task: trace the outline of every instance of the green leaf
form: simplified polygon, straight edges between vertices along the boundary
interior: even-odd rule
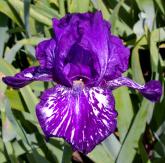
[[[45,16],[40,13],[36,12],[33,8],[30,8],[30,16],[36,20],[48,26],[51,26],[52,24],[52,23],[51,19]],[[19,0],[14,0],[16,1],[10,0],[8,0],[12,6],[18,10],[18,11],[22,11],[23,14],[23,11],[24,7],[23,2],[22,2]]]
[[[18,141],[14,141],[12,144],[16,157],[17,157],[25,153],[26,152],[24,148],[23,150],[23,148],[19,143]]]
[[[35,149],[31,151],[32,152],[28,154],[28,158],[29,162],[38,163],[49,163],[49,161],[43,156],[38,152],[40,152],[43,150],[39,149],[37,150]]]
[[[143,140],[142,139],[144,138],[141,138],[139,144],[140,153],[143,161],[143,163],[151,163],[151,162],[148,157],[148,155],[145,148],[144,149]]]
[[[164,156],[165,154],[165,134],[164,133],[159,136],[159,138],[156,134],[155,136],[157,140],[155,144],[154,145],[154,157],[156,158],[160,158]]]
[[[60,13],[56,10],[50,7],[52,6],[48,5],[41,1],[38,1],[34,4],[36,5],[31,5],[31,8],[38,12],[39,13],[40,13],[45,16],[51,19],[54,17],[59,18],[61,17]]]
[[[7,63],[4,59],[0,58],[0,76],[1,74],[0,79],[0,87],[1,85],[0,90],[3,94],[4,93],[7,87],[6,84],[4,84],[2,80],[1,80],[3,76],[9,75],[13,75],[13,71],[14,71],[13,67]]]
[[[107,7],[102,0],[91,0],[91,1],[96,9],[99,10],[101,10],[103,14],[103,17],[107,20],[109,21],[110,17],[110,13],[108,9],[107,8]]]
[[[2,134],[3,140],[4,142],[8,142],[12,140],[16,137],[16,133],[11,123],[7,117],[5,111],[5,107],[3,110],[1,107],[1,113],[2,127]]]
[[[68,2],[69,11],[72,12],[78,12],[82,13],[83,12],[87,12],[89,8],[89,0],[82,0],[84,1],[80,0],[72,0],[68,1],[69,3]]]
[[[65,0],[58,0],[59,6],[59,8],[61,16],[64,16],[65,14],[65,8],[64,4]]]
[[[17,52],[21,49],[22,46],[23,45],[18,43],[14,45],[10,50],[6,51],[5,56],[5,58],[4,58],[8,63],[12,63],[14,59]]]
[[[24,108],[23,104],[20,98],[18,91],[14,90],[6,90],[6,93],[5,93],[8,98],[10,99],[11,107],[20,111],[25,111]]]
[[[35,107],[38,102],[38,99],[37,98],[32,91],[32,89],[28,86],[25,87],[20,89],[20,91],[28,108],[30,112],[33,116],[36,121],[38,120],[36,120]]]
[[[30,36],[30,32],[29,23],[29,16],[30,4],[31,0],[24,0],[24,16],[25,28],[28,35]]]
[[[121,36],[127,34],[125,35],[129,35],[133,34],[133,31],[125,22],[118,20],[114,23],[116,24],[113,26],[114,28],[112,33],[116,35],[117,35]]]
[[[140,39],[136,44],[132,51],[131,64],[133,76],[133,79],[140,84],[144,84],[145,83],[141,67],[140,63],[139,54],[139,50],[141,43],[142,41],[143,43],[143,40],[144,36],[140,38]]]
[[[0,163],[3,163],[7,161],[5,157],[4,153],[0,152],[0,156],[1,160],[0,158]]]
[[[4,13],[6,15],[11,19],[12,19],[13,23],[14,22],[21,27],[22,26],[23,26],[22,20],[20,18],[17,12],[13,9],[12,8],[9,4],[8,1],[4,0],[1,0],[0,3],[0,12]]]
[[[9,37],[9,34],[7,32],[8,28],[7,23],[8,23],[8,19],[7,16],[1,13],[0,14],[1,19],[0,24],[0,37],[1,35],[0,40],[0,57],[4,56],[3,55],[5,44],[7,41]]]
[[[159,7],[162,13],[165,14],[165,2],[162,0],[155,0],[156,3]]]
[[[121,147],[121,145],[119,141],[114,134],[111,134],[108,138],[103,141],[102,143],[104,147],[105,148],[106,148],[111,155],[113,160],[116,160],[117,157]]]
[[[12,62],[15,58],[15,56],[20,49],[21,49],[23,45],[35,45],[39,43],[39,42],[43,40],[43,38],[32,37],[28,39],[23,39],[17,42],[11,49],[6,51],[4,57],[5,55],[5,59],[8,63],[12,63]]]
[[[159,50],[157,46],[157,43],[161,41],[164,41],[165,39],[165,29],[161,28],[160,29],[154,30],[154,31],[150,33],[149,40],[149,44],[150,52],[151,56],[150,54],[151,64],[152,72],[158,72],[159,59],[160,53],[159,55]]]
[[[112,12],[110,19],[112,26],[112,33],[115,34],[115,29],[116,31],[115,27],[116,29],[116,22],[119,21],[119,16],[118,18],[119,11],[124,2],[124,0],[120,0],[119,2],[115,7]]]
[[[62,159],[62,162],[60,163],[70,163],[71,161],[72,154],[72,150],[70,146],[70,145],[65,143],[64,148]]]
[[[113,161],[112,157],[110,153],[107,153],[107,152],[104,148],[102,144],[98,145],[97,145],[92,152],[88,154],[88,157],[94,161],[96,163],[101,163],[104,159],[104,163],[114,163],[114,159]]]
[[[140,137],[144,131],[146,124],[147,119],[148,111],[153,104],[147,100],[145,99],[143,99],[142,104],[136,116],[130,129],[128,134],[127,135],[121,148],[120,152],[116,161],[116,163],[122,163],[124,162],[131,163],[133,160],[137,151],[135,150],[138,148],[138,144]]]
[[[157,72],[158,70],[159,55],[159,51],[157,47],[157,43],[154,38],[157,37],[155,38],[159,37],[158,33],[153,33],[153,31],[150,35],[149,44],[150,50],[150,54],[151,64],[152,72]]]
[[[3,72],[5,76],[6,75],[10,75],[8,76],[14,75],[15,71],[16,72],[13,67],[4,60],[5,59],[0,58],[0,72]]]
[[[155,104],[154,112],[153,115],[151,123],[152,125],[153,130],[156,131],[156,132],[158,136],[162,134],[164,132],[165,128],[165,118],[164,120],[165,110],[164,108],[165,104],[165,98],[164,94],[165,90],[165,86],[163,85],[165,85],[165,81],[164,81],[165,79],[164,79],[162,83],[163,92],[162,99],[161,101]]]
[[[59,138],[54,138],[49,141],[51,143],[48,143],[46,144],[50,151],[52,151],[53,156],[55,156],[58,161],[56,161],[61,163],[62,162],[63,152],[63,148],[62,150],[64,142],[61,138],[59,141]],[[53,140],[54,142],[53,144],[52,142]]]
[[[134,113],[133,114],[133,109],[131,100],[129,95],[128,88],[124,87],[121,87],[117,89],[113,92],[115,97],[116,107],[116,108],[118,112],[118,116],[117,121],[118,121],[117,125],[118,123],[118,128],[120,137],[120,141],[123,142],[130,126]]]
[[[45,90],[45,86],[44,82],[40,81],[35,81],[37,82],[32,82],[30,85],[30,86],[33,90],[41,92]]]
[[[15,155],[14,150],[12,146],[11,142],[6,142],[5,144],[6,150],[9,156],[11,163],[19,163]]]
[[[164,122],[160,125],[155,134],[158,136],[162,136],[160,135],[165,133],[165,121],[162,121]]]
[[[3,105],[5,108],[6,113],[7,117],[11,123],[17,134],[17,139],[21,138],[24,142],[25,143],[27,144],[25,145],[30,145],[26,136],[24,132],[17,122],[17,121],[14,116],[10,106],[10,104],[7,98],[4,98],[3,103]]]

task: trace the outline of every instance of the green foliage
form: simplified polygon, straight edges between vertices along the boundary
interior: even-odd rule
[[[51,20],[53,17],[60,18],[69,12],[81,12],[101,10],[106,20],[111,21],[113,34],[118,35],[131,50],[131,56],[129,69],[125,75],[130,77],[137,82],[142,84],[149,80],[156,79],[161,81],[164,89],[165,77],[165,28],[164,24],[165,20],[165,2],[162,0],[136,0],[134,1],[122,0],[31,0],[0,0],[0,79],[5,75],[12,75],[24,68],[38,64],[35,58],[35,45],[42,40],[51,37],[52,33],[52,24]],[[135,91],[123,87],[114,91],[114,95],[116,99],[116,106],[118,113],[118,130],[87,155],[92,160],[97,163],[103,162],[106,163],[132,163],[141,162],[145,163],[154,162],[165,162],[165,100],[164,93],[159,103],[153,104],[142,97]],[[0,162],[10,162],[14,163],[25,162],[35,163],[42,162],[47,163],[56,162],[69,163],[72,152],[70,148],[62,139],[52,138],[46,142],[35,115],[35,106],[39,99],[40,93],[52,84],[48,84],[40,82],[33,83],[19,90],[14,90],[8,87],[0,80],[0,151]]]

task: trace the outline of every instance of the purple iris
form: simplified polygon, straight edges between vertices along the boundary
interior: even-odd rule
[[[68,14],[60,20],[53,18],[53,28],[55,36],[38,44],[36,48],[36,56],[41,66],[28,68],[12,77],[10,76],[3,78],[3,81],[14,88],[20,88],[36,80],[47,81],[53,81],[57,83],[54,87],[47,90],[42,94],[40,102],[36,107],[36,113],[40,124],[46,137],[62,137],[72,146],[73,150],[77,150],[86,154],[90,152],[95,146],[115,131],[117,122],[116,120],[117,114],[115,107],[115,102],[112,92],[112,90],[124,85],[139,90],[142,95],[152,101],[159,101],[161,94],[161,85],[159,81],[150,81],[144,85],[140,85],[125,77],[122,77],[122,73],[128,69],[128,62],[130,53],[129,49],[124,46],[121,39],[115,36],[110,33],[110,24],[103,19],[101,12],[96,12],[94,13],[84,13]]]

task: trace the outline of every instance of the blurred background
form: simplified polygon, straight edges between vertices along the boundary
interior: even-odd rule
[[[1,80],[3,76],[12,75],[30,66],[39,65],[35,58],[35,47],[41,40],[52,37],[52,23],[51,19],[54,17],[59,18],[70,12],[83,12],[101,10],[105,19],[111,22],[112,25],[111,32],[123,39],[124,44],[131,49],[131,55],[129,63],[129,70],[123,75],[128,76],[137,82],[143,84],[152,79],[160,80],[162,84],[164,93],[165,73],[165,0],[0,0],[0,163],[61,163],[69,163],[72,155],[69,146],[63,147],[65,142],[61,139],[53,138],[46,142],[35,115],[35,105],[38,103],[40,94],[47,88],[52,86],[52,83],[35,82],[17,91],[6,86]],[[152,103],[145,99],[134,90],[123,87],[114,91],[114,95],[116,99],[116,108],[118,112],[118,124],[116,132],[95,148],[87,157],[74,155],[72,162],[79,162],[83,162],[108,163],[165,163],[165,98],[163,93],[161,100],[157,104]]]

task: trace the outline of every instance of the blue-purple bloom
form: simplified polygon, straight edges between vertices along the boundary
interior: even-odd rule
[[[122,73],[128,69],[128,62],[130,54],[130,50],[124,46],[122,40],[110,33],[110,24],[103,19],[101,12],[97,12],[93,13],[84,13],[68,14],[60,20],[53,18],[53,28],[55,35],[53,38],[43,41],[36,46],[36,56],[41,66],[28,68],[12,77],[10,76],[3,78],[3,81],[10,86],[17,89],[37,80],[46,81],[53,81],[57,83],[54,87],[47,90],[42,94],[40,102],[36,107],[36,112],[39,122],[46,137],[60,137],[65,139],[72,146],[73,150],[77,150],[86,154],[90,152],[95,146],[115,131],[117,122],[116,119],[117,115],[114,98],[112,94],[112,90],[124,85],[138,90],[145,97],[152,101],[158,101],[160,98],[162,89],[159,81],[150,81],[144,85],[140,85],[125,77],[122,77]]]

